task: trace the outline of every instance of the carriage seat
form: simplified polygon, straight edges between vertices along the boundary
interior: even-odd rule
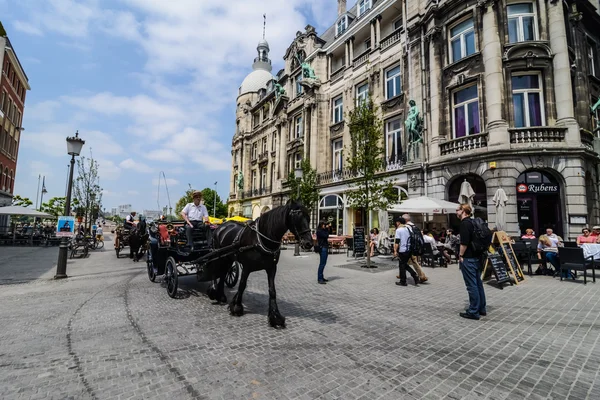
[[[210,228],[203,226],[192,229],[192,235],[193,243],[195,248],[202,247],[208,247],[208,237],[207,233]],[[182,236],[183,240],[187,240],[185,232],[185,227]]]

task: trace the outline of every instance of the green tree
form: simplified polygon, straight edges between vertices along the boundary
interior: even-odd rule
[[[214,215],[214,201],[216,195],[216,218],[223,218],[227,216],[227,205],[223,203],[219,195],[213,189],[205,188],[201,191],[203,195],[203,202],[206,207],[209,214],[212,218]],[[183,197],[180,198],[176,204],[175,211],[175,215],[179,220],[181,212],[185,206],[189,203],[193,202],[193,195],[194,189],[188,189]]]
[[[98,172],[98,162],[91,158],[82,157],[77,160],[78,175],[74,182],[74,203],[77,204],[76,209],[77,215],[83,217],[87,228],[90,229],[93,222],[93,218],[101,206],[102,200],[102,189],[100,186],[100,178]]]
[[[384,164],[384,150],[382,141],[383,123],[378,114],[378,110],[369,99],[359,103],[354,110],[349,113],[349,126],[351,142],[350,153],[347,158],[347,164],[349,168],[356,176],[348,193],[348,202],[353,208],[362,208],[367,216],[371,210],[387,209],[394,196],[394,191],[390,182],[383,179],[375,174],[383,170]],[[367,246],[367,267],[371,267],[370,252],[370,235],[366,234]]]
[[[56,217],[64,215],[66,197],[53,197],[46,202],[42,204],[40,209],[41,211],[52,215]],[[70,207],[74,207],[73,203]]]
[[[15,195],[12,199],[11,205],[14,206],[28,207],[32,205],[33,203],[30,199],[26,197],[22,197],[19,195]]]
[[[295,171],[291,171],[288,176],[288,180],[290,189],[290,197],[292,200],[296,200],[298,195],[298,185],[300,190],[300,195],[299,199],[305,207],[312,212],[314,209],[319,199],[319,191],[317,185],[317,171],[311,167],[309,158],[301,161],[302,179],[298,180],[296,178]]]

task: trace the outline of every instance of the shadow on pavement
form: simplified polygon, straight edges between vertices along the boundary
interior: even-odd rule
[[[58,247],[14,247],[4,246],[0,248],[0,285],[20,283],[38,279],[50,272],[56,266],[58,254]]]

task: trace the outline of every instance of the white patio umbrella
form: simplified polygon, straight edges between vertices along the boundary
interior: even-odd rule
[[[53,215],[37,211],[38,210],[30,209],[25,207],[17,206],[6,206],[4,207],[0,207],[0,215],[18,215],[36,217],[49,218],[53,217]]]
[[[475,195],[475,193],[472,187],[469,182],[465,179],[461,186],[459,197],[458,199],[459,203],[463,204],[465,203],[469,204],[469,206],[473,207],[473,198]]]
[[[508,198],[505,192],[501,187],[495,193],[493,200],[496,210],[496,227],[498,231],[502,231],[506,229],[506,212],[505,208],[508,201]]]
[[[447,213],[451,213],[455,211],[459,204],[443,200],[424,196],[413,198],[404,201],[400,204],[397,204],[388,209],[389,212],[424,213],[436,214]]]
[[[379,231],[387,233],[389,230],[389,223],[388,212],[385,210],[379,210],[378,220],[379,224]]]

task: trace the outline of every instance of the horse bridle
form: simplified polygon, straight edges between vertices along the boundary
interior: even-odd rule
[[[258,242],[258,246],[263,251],[269,254],[274,254],[280,251],[281,244],[281,240],[277,241],[270,238],[263,234],[258,230],[258,226],[260,217],[256,219],[254,224],[247,226],[257,234]],[[261,241],[261,237],[269,241],[278,245],[275,250],[271,250],[265,247]],[[294,228],[292,232],[300,240],[300,236],[306,233],[310,233],[310,227],[300,232],[296,228],[295,224],[292,224]],[[294,210],[290,212],[290,215],[299,214],[301,213],[301,210]]]

